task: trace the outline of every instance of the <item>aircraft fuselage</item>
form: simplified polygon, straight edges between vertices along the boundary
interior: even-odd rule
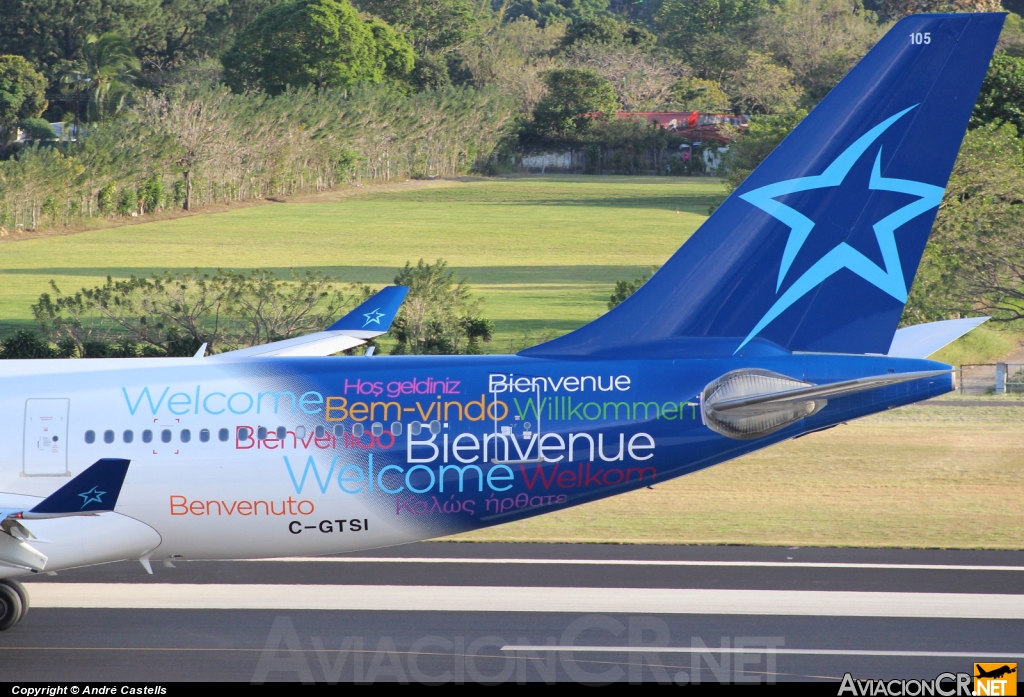
[[[220,362],[207,359],[117,359],[1,362],[0,492],[44,498],[99,458],[123,458],[132,461],[115,512],[149,527],[160,537],[153,559],[242,558],[325,554],[369,548],[452,534],[540,514],[665,481],[793,437],[950,391],[950,376],[894,385],[832,400],[818,412],[767,436],[737,441],[714,432],[702,422],[700,393],[710,381],[739,368],[760,368],[815,384],[873,375],[942,368],[932,361],[871,356],[800,354],[764,349],[749,357],[679,357],[606,360],[548,360],[515,356],[290,358]],[[82,523],[36,520],[32,531],[42,539],[50,528]]]

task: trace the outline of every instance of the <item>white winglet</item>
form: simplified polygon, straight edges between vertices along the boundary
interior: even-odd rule
[[[985,322],[990,317],[976,317],[932,322],[903,328],[896,331],[887,356],[909,358],[926,358]]]

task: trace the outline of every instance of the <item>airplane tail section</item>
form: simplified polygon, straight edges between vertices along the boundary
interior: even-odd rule
[[[24,519],[60,517],[113,511],[130,464],[129,459],[105,458],[99,460],[75,477],[69,482],[31,509],[21,514]]]
[[[682,338],[712,338],[729,353],[741,353],[748,345],[768,342],[792,351],[887,354],[1005,17],[1003,13],[915,15],[899,21],[642,288],[612,311],[568,335],[522,352],[534,356],[580,356],[620,352],[636,345]]]

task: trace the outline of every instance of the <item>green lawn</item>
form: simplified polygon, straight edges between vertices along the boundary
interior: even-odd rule
[[[471,282],[478,296],[485,298],[485,315],[496,322],[497,335],[491,351],[504,351],[523,335],[566,332],[600,315],[616,280],[636,276],[665,261],[705,218],[709,205],[724,192],[718,180],[705,178],[544,176],[529,178],[427,182],[358,191],[347,190],[293,202],[244,207],[229,211],[0,244],[0,274],[5,275],[0,301],[0,321],[7,330],[31,320],[30,306],[53,278],[64,292],[101,282],[106,275],[124,277],[166,270],[270,268],[286,276],[290,270],[319,269],[347,280],[385,285],[406,261],[445,259]]]
[[[733,461],[654,486],[550,514],[450,538],[458,541],[654,543],[659,544],[744,544],[802,546],[1024,549],[1024,510],[1017,504],[1024,495],[1024,407],[914,405],[883,413],[764,449]],[[983,405],[984,398],[968,398]]]

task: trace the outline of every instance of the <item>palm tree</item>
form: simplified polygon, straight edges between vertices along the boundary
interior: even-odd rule
[[[83,51],[83,59],[63,76],[62,81],[76,96],[84,92],[88,95],[88,111],[90,120],[97,121],[120,110],[125,104],[132,88],[138,80],[141,65],[132,48],[124,38],[114,33],[106,33],[101,36],[88,35]],[[76,100],[76,121],[78,114],[78,106]]]

